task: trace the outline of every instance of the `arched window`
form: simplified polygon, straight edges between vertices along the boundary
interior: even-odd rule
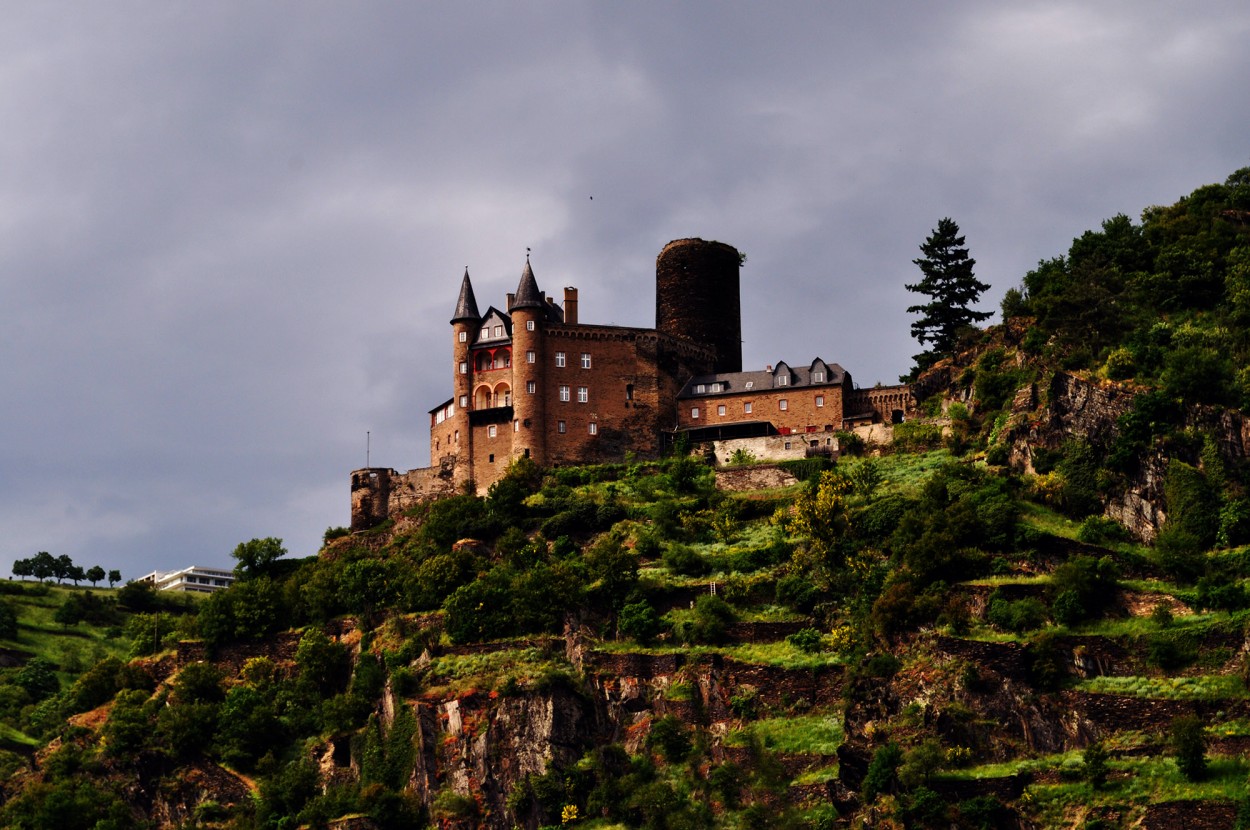
[[[506,383],[500,383],[495,386],[494,391],[494,401],[493,405],[498,407],[511,406],[511,394],[510,385]]]

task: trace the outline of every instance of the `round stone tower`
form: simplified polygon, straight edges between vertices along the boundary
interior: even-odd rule
[[[512,326],[512,398],[515,423],[512,445],[513,457],[525,456],[531,458],[540,465],[545,463],[546,429],[544,399],[545,390],[541,375],[545,364],[543,331],[546,317],[546,301],[538,288],[528,258],[516,293],[513,297],[509,310]],[[529,393],[529,383],[534,383],[535,393]],[[533,362],[528,361],[531,353],[535,356]]]
[[[734,247],[723,243],[694,238],[670,241],[656,259],[656,329],[660,332],[712,348],[716,353],[715,371],[719,373],[742,371],[741,334],[741,315],[739,285],[740,254]]]

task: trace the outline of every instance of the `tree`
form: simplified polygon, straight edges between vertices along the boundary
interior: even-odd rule
[[[263,539],[253,539],[247,542],[239,544],[231,554],[239,563],[234,570],[239,579],[249,579],[258,576],[269,568],[273,562],[287,553],[280,538],[268,537]]]
[[[85,578],[92,583],[93,587],[96,587],[98,582],[106,577],[105,571],[100,565],[95,565],[85,571]]]
[[[53,573],[59,583],[66,579],[71,578],[74,567],[73,559],[66,553],[56,557]]]
[[[110,589],[118,582],[120,582],[122,577],[120,570],[114,569],[108,571],[107,577]]]
[[[31,559],[32,569],[32,575],[42,582],[54,575],[57,561],[51,554],[45,551],[40,551]]]
[[[33,564],[31,559],[18,559],[14,561],[12,568],[12,573],[25,581],[26,577],[33,575]]]
[[[908,307],[907,311],[922,316],[911,324],[911,333],[922,345],[931,344],[931,348],[915,357],[917,364],[914,374],[922,371],[938,360],[952,354],[961,330],[991,317],[991,312],[974,311],[971,307],[990,286],[976,279],[973,272],[975,260],[969,257],[964,238],[953,220],[944,217],[920,248],[924,256],[913,261],[922,271],[923,277],[918,283],[906,285],[907,290],[930,297],[929,302]]]

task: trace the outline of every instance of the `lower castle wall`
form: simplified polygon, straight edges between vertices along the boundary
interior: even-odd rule
[[[447,457],[436,467],[420,468],[401,473],[389,468],[367,468],[353,471],[351,478],[351,531],[357,532],[371,528],[391,517],[421,503],[456,494],[451,458]]]

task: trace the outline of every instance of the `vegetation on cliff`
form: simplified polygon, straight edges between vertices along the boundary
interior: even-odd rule
[[[1246,270],[1248,175],[1245,170],[1170,207],[1148,209],[1139,227],[1121,216],[1075,241],[1068,256],[1041,264],[1004,303],[1005,325],[967,335],[921,379],[928,419],[895,427],[893,444],[781,464],[792,484],[738,493],[699,456],[543,471],[521,460],[483,498],[466,494],[424,505],[369,533],[329,531],[319,556],[290,561],[275,538],[239,545],[239,582],[201,602],[170,605],[140,588],[93,592],[14,583],[6,600],[21,654],[0,675],[5,782],[0,824],[16,827],[395,827],[1125,827],[1176,820],[1229,827],[1246,809],[1250,704],[1246,648],[1250,608],[1244,362],[1248,331],[1237,310]],[[55,630],[86,633],[77,664],[39,639]],[[1092,296],[1108,319],[1104,326],[1085,312]],[[83,622],[50,619],[71,604]]]

